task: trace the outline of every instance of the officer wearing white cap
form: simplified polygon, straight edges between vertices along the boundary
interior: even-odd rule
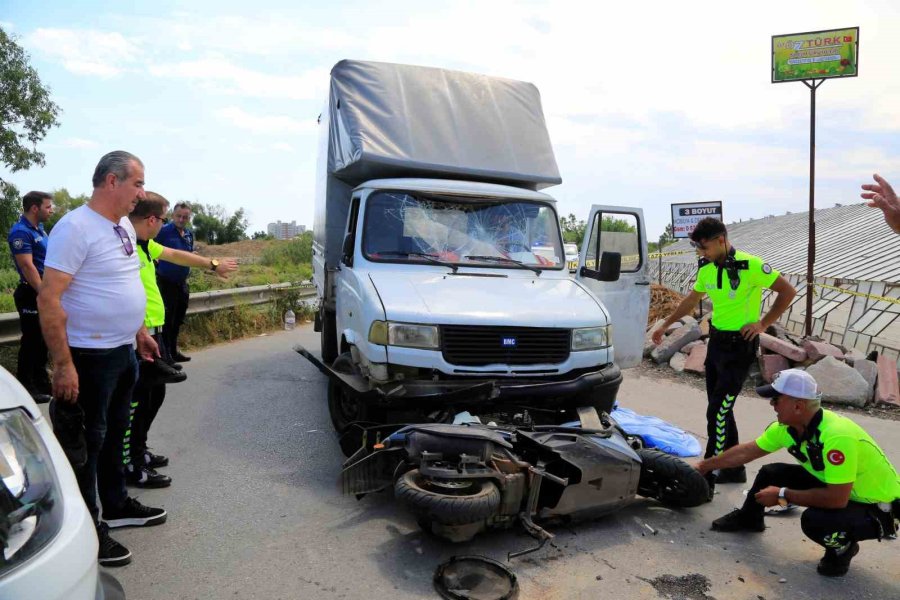
[[[811,375],[799,369],[790,369],[781,372],[772,384],[758,387],[756,392],[770,400],[778,418],[754,441],[737,445],[724,453],[701,461],[695,467],[704,474],[716,469],[737,467],[785,447],[801,465],[778,463],[764,465],[760,470],[742,507],[714,521],[712,530],[735,532],[762,532],[765,528],[763,517],[765,507],[792,504],[809,507],[802,515],[801,526],[807,537],[827,549],[817,568],[820,575],[841,576],[847,572],[851,560],[859,552],[859,541],[895,535],[900,523],[900,476],[878,445],[859,425],[845,417],[821,408],[817,384]]]

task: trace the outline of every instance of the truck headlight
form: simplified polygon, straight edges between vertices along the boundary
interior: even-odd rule
[[[22,408],[0,413],[0,578],[36,554],[56,536],[62,526],[63,512],[60,489],[49,453],[27,413]]]
[[[379,321],[374,321],[370,328],[369,335],[369,341],[375,344],[435,350],[439,348],[439,335],[437,326]]]
[[[610,346],[610,329],[608,325],[602,327],[598,327],[574,329],[572,333],[571,351],[595,350]]]

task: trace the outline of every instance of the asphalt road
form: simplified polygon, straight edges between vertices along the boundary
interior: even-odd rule
[[[189,380],[172,387],[151,434],[151,446],[172,459],[165,471],[175,482],[170,489],[133,491],[144,504],[166,508],[169,522],[159,527],[115,531],[113,535],[134,552],[134,563],[114,571],[131,599],[305,599],[438,598],[430,583],[436,566],[455,554],[481,554],[504,561],[507,552],[532,546],[532,540],[519,530],[482,534],[469,544],[453,545],[422,533],[410,515],[386,493],[358,500],[342,496],[336,484],[342,457],[330,425],[325,402],[326,378],[291,349],[296,342],[317,349],[317,336],[308,327],[198,351],[185,367]],[[804,599],[833,598],[900,598],[900,541],[865,542],[847,577],[835,581],[817,576],[815,566],[823,551],[800,533],[799,511],[788,516],[767,518],[769,529],[759,536],[709,532],[709,522],[741,502],[741,485],[721,486],[715,501],[695,510],[673,511],[641,498],[625,510],[595,521],[554,529],[556,546],[510,563],[521,585],[520,598],[544,600],[578,598]],[[705,397],[691,384],[629,371],[619,397],[622,404],[645,414],[655,414],[696,433],[703,443]],[[747,395],[737,402],[738,423],[747,436],[763,429],[774,417],[768,403]],[[900,465],[898,422],[853,415],[876,438],[896,465]],[[656,579],[666,574],[678,577],[694,575],[688,595],[675,595]],[[785,452],[776,459],[791,460]]]

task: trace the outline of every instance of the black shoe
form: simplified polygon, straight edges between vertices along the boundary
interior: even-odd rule
[[[164,361],[160,360],[144,363],[144,373],[153,384],[166,384],[183,382],[187,379],[187,375],[173,367]]]
[[[171,486],[171,478],[157,472],[152,468],[145,466],[136,466],[132,463],[127,466],[126,473],[126,483],[133,486],[143,488],[162,488]]]
[[[735,483],[746,483],[747,481],[746,469],[742,466],[737,468],[725,469],[720,470],[716,478],[716,483],[722,484]]]
[[[173,363],[167,363],[171,366],[178,371],[182,371],[184,366],[176,362],[171,362]]]
[[[141,504],[135,498],[127,498],[123,506],[118,509],[108,510],[104,507],[103,514],[103,519],[110,529],[130,526],[135,527],[152,526],[161,524],[165,522],[167,518],[167,514],[164,509],[147,507]]]
[[[174,358],[176,362],[189,362],[192,358],[183,354],[179,351],[175,351],[177,352],[173,353],[173,358]]]
[[[167,466],[169,463],[169,459],[162,455],[156,455],[148,450],[144,450],[143,455],[144,465],[152,469],[154,469]]]
[[[764,532],[765,526],[762,515],[759,515],[758,519],[751,517],[747,517],[741,510],[737,509],[713,521],[711,529],[715,531],[726,532],[740,532],[744,531],[751,532]]]
[[[99,564],[106,567],[115,567],[127,565],[132,562],[132,555],[130,551],[122,545],[110,537],[109,533],[109,529],[106,523],[101,523],[97,529],[97,533],[99,542],[98,559]]]
[[[826,549],[825,554],[818,564],[817,571],[820,575],[832,577],[840,577],[845,575],[848,571],[850,563],[853,558],[859,551],[859,546],[857,542],[852,542],[842,555],[837,555],[836,551],[832,549]]]

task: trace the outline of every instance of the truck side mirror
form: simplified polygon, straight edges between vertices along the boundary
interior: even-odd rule
[[[341,261],[349,266],[352,266],[354,245],[354,236],[353,232],[348,232],[344,238],[342,248],[342,256]]]
[[[613,282],[619,279],[621,271],[621,253],[615,252],[604,251],[601,255],[599,270],[593,270],[583,266],[580,274],[584,277],[591,278],[600,281]]]

